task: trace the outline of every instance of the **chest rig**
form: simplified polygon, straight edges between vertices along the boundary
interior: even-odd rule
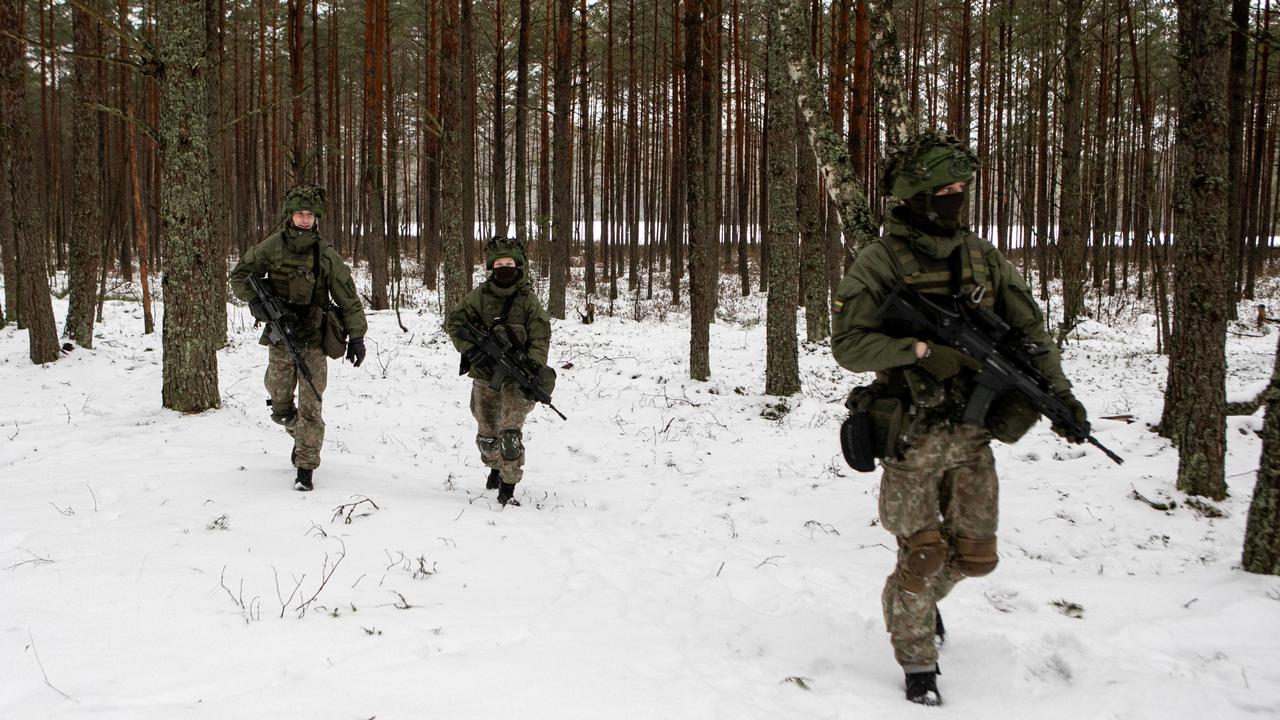
[[[320,266],[320,241],[312,245],[309,251],[299,254],[290,251],[282,232],[272,254],[270,266],[267,272],[267,280],[273,292],[285,302],[294,312],[299,329],[304,332],[317,326],[317,316],[327,303],[326,285],[322,282]]]
[[[995,308],[995,295],[990,272],[985,259],[985,250],[976,234],[968,233],[961,244],[947,257],[939,259],[924,257],[912,249],[909,242],[900,236],[888,235],[882,238],[905,284],[911,289],[919,293],[945,297],[972,307]]]

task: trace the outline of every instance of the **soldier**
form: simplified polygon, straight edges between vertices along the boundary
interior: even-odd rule
[[[447,318],[446,329],[455,347],[462,355],[462,371],[473,379],[470,406],[478,425],[476,440],[482,462],[490,469],[485,488],[498,490],[497,500],[504,506],[519,506],[520,502],[514,498],[515,486],[522,480],[525,455],[522,432],[523,422],[535,404],[512,379],[495,389],[488,387],[492,374],[484,356],[471,343],[458,336],[461,328],[467,320],[483,331],[500,328],[514,345],[524,350],[530,359],[542,367],[546,366],[551,333],[550,318],[530,286],[525,271],[525,256],[523,242],[496,236],[486,245],[486,261],[490,274],[486,281],[469,293]]]
[[[270,346],[264,385],[270,394],[271,420],[283,426],[295,441],[290,460],[297,469],[294,490],[309,491],[313,489],[313,472],[319,465],[325,426],[322,416],[322,396],[327,382],[327,357],[321,345],[324,315],[332,297],[349,338],[344,356],[359,368],[366,354],[364,339],[368,325],[350,271],[334,247],[320,236],[317,226],[325,211],[324,189],[313,185],[298,185],[288,191],[283,205],[284,227],[247,251],[230,274],[230,283],[235,296],[249,303],[250,312],[259,322],[269,320],[262,300],[256,296],[248,281],[250,275],[263,278],[276,296],[284,301],[291,314],[292,337],[313,377],[314,392],[302,378],[289,351],[280,345],[271,345],[265,330],[259,343]],[[332,357],[342,357],[340,341]]]
[[[998,562],[996,543],[998,487],[990,440],[1015,441],[1036,422],[1039,413],[1016,397],[998,397],[983,427],[960,422],[978,364],[960,351],[922,338],[918,327],[877,321],[877,309],[900,282],[946,306],[986,307],[1029,338],[1044,353],[1036,359],[1037,368],[1050,380],[1055,395],[1069,407],[1082,427],[1087,427],[1087,414],[1062,371],[1060,352],[1043,327],[1043,316],[1023,278],[997,250],[960,223],[967,187],[977,167],[977,157],[955,138],[927,131],[887,157],[882,187],[901,202],[885,218],[885,234],[860,252],[839,287],[833,303],[833,354],[840,365],[853,372],[876,372],[873,385],[853,391],[888,400],[888,413],[870,417],[883,428],[893,416],[899,429],[883,459],[879,498],[880,524],[898,539],[897,565],[887,579],[882,598],[884,617],[897,662],[904,668],[907,700],[924,705],[940,705],[936,639],[942,640],[943,628],[936,604],[962,579],[992,573]]]

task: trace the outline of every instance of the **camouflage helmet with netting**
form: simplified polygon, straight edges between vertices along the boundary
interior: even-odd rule
[[[308,211],[313,213],[318,219],[324,215],[325,205],[325,191],[322,187],[312,184],[300,184],[292,187],[287,193],[284,200],[283,213],[287,220],[296,212],[301,211]]]
[[[486,268],[492,269],[496,260],[503,257],[509,257],[515,260],[518,267],[524,267],[526,259],[525,254],[525,243],[515,238],[509,238],[502,236],[493,236],[485,246]]]
[[[978,158],[959,138],[933,130],[926,130],[909,139],[903,144],[891,150],[886,157],[881,185],[883,192],[904,201],[923,191],[930,191],[957,182],[971,182],[979,165]]]

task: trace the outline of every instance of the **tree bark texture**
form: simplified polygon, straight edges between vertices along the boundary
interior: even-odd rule
[[[1270,384],[1264,395],[1266,410],[1262,433],[1263,440],[1260,463],[1258,470],[1245,533],[1242,564],[1243,569],[1250,572],[1280,576],[1280,346],[1278,348]]]
[[[462,90],[458,0],[445,0],[442,4],[442,26],[440,74],[440,96],[441,131],[440,174],[441,196],[440,229],[444,260],[444,315],[446,316],[461,303],[470,286],[470,268],[465,261],[464,243],[466,238],[463,225],[464,203],[461,168],[463,161],[464,146],[461,139],[463,133]]]
[[[1225,6],[1212,0],[1181,0],[1178,4],[1179,111],[1176,135],[1177,170],[1173,200],[1174,222],[1177,232],[1173,248],[1175,268],[1174,319],[1162,429],[1180,449],[1177,488],[1190,494],[1222,499],[1227,494],[1224,473],[1225,433],[1225,335],[1227,319],[1224,276],[1230,267],[1226,233],[1227,181],[1226,155],[1228,28]]]
[[[1062,0],[1060,9],[1064,23],[1062,115],[1062,132],[1059,205],[1060,209],[1058,246],[1063,290],[1063,322],[1058,331],[1059,341],[1064,340],[1085,313],[1085,284],[1087,275],[1085,225],[1082,211],[1084,197],[1081,176],[1083,119],[1083,57],[1082,42],[1083,0]]]
[[[714,306],[707,291],[703,287],[707,264],[717,264],[717,254],[708,236],[707,209],[714,199],[708,191],[706,154],[705,145],[707,138],[706,126],[709,122],[703,97],[702,68],[702,54],[704,5],[707,0],[686,0],[684,11],[685,60],[684,65],[685,88],[684,141],[686,160],[686,203],[688,219],[688,259],[691,326],[690,333],[690,377],[695,380],[707,380],[710,376],[709,337]]]
[[[830,199],[837,213],[851,255],[878,237],[878,225],[870,212],[865,194],[850,162],[846,144],[833,126],[826,102],[827,96],[819,79],[813,56],[809,50],[806,15],[802,0],[791,0],[780,7],[782,39],[788,59],[788,71],[795,88],[797,101],[806,126],[807,136]],[[787,107],[776,112],[791,112]],[[846,264],[852,261],[853,256],[846,258]]]
[[[32,362],[39,364],[56,361],[59,356],[58,338],[47,281],[47,266],[43,227],[38,212],[40,206],[35,196],[33,147],[26,101],[26,67],[20,42],[11,35],[0,33],[0,169],[10,203],[10,225],[14,275],[6,267],[6,283],[17,285],[17,312],[19,328],[26,327],[29,334],[29,355]],[[19,0],[0,0],[0,28],[19,28]]]
[[[93,343],[94,311],[96,304],[96,282],[102,254],[103,216],[99,194],[101,182],[99,150],[101,124],[97,108],[101,94],[97,61],[81,57],[73,61],[72,83],[73,103],[72,123],[73,149],[72,231],[69,236],[68,310],[63,333],[81,347],[91,348]],[[99,0],[87,0],[72,6],[74,52],[90,57],[100,52],[101,34],[99,21],[102,14]]]
[[[158,5],[157,18],[161,74],[160,126],[161,166],[164,179],[160,198],[164,256],[163,290],[164,294],[162,406],[182,412],[198,412],[219,406],[216,349],[224,326],[210,326],[214,307],[223,307],[225,280],[218,248],[214,247],[212,208],[213,180],[208,84],[207,25],[204,0],[171,0]]]
[[[767,271],[770,275],[767,307],[765,394],[787,396],[800,391],[796,326],[796,308],[799,297],[799,266],[797,245],[796,170],[796,118],[794,85],[788,74],[787,63],[781,43],[771,43],[768,49],[767,69],[773,110],[769,117],[766,139],[772,150],[768,165],[768,201],[770,208],[769,240],[771,249]],[[776,38],[779,31],[779,9],[771,4],[768,14]]]
[[[572,66],[571,39],[573,0],[559,0],[556,18],[555,73],[553,97],[553,112],[552,217],[550,281],[547,311],[553,318],[565,319],[565,295],[568,278],[568,256],[572,233],[572,161],[571,144],[572,128],[570,120],[572,96],[571,78]]]

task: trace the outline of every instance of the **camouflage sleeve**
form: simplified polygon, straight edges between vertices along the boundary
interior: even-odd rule
[[[481,321],[480,298],[481,287],[474,288],[448,316],[445,323],[445,329],[453,345],[459,353],[464,353],[475,345],[457,335],[464,323],[469,320],[478,325]]]
[[[262,276],[267,272],[267,264],[262,242],[246,250],[229,275],[229,283],[233,294],[242,301],[248,302],[254,298],[254,293],[248,282],[249,275]]]
[[[1035,359],[1036,366],[1050,381],[1055,393],[1070,390],[1071,386],[1062,369],[1060,350],[1045,328],[1044,316],[1024,278],[1000,252],[993,248],[987,252],[988,266],[993,270],[993,282],[996,293],[995,311],[1011,326],[1021,331],[1046,353]]]
[[[352,276],[351,269],[332,248],[326,248],[331,271],[329,275],[329,291],[342,316],[343,323],[351,338],[364,338],[367,332],[368,325],[361,301]]]
[[[527,353],[532,359],[543,365],[547,364],[551,334],[550,318],[535,294],[531,290],[526,292],[524,301],[527,321],[526,328],[528,340]]]
[[[843,367],[853,372],[879,371],[915,363],[914,338],[893,337],[884,333],[875,317],[877,310],[891,291],[896,280],[892,267],[892,262],[882,245],[875,243],[863,249],[838,287],[831,309],[833,322],[832,351],[837,362]]]

